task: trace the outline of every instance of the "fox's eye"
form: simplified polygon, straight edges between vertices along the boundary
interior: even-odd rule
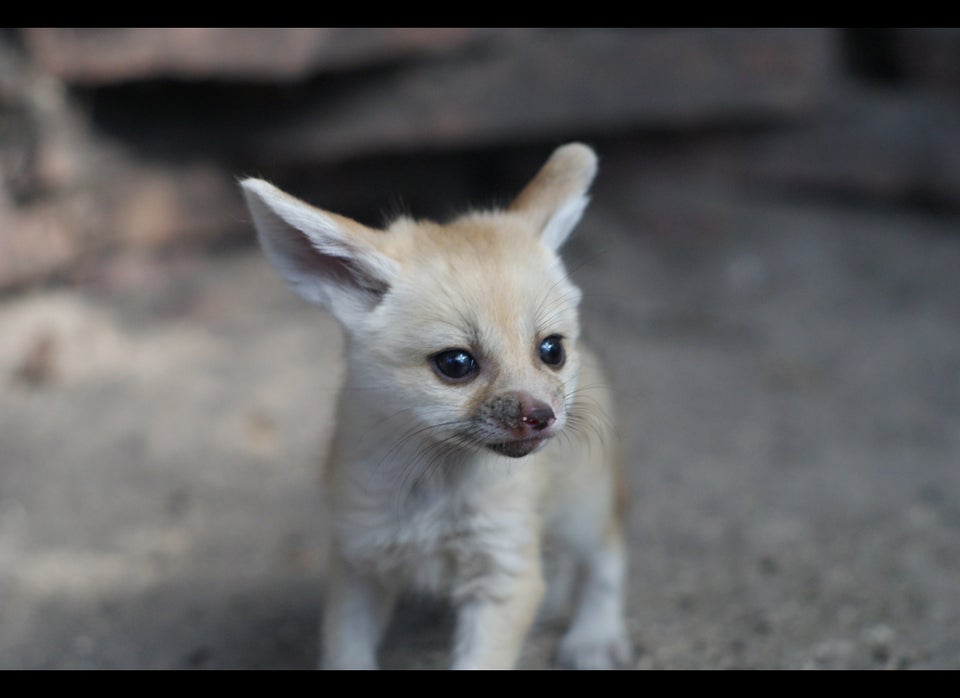
[[[475,373],[478,369],[478,365],[476,361],[467,351],[460,349],[449,349],[441,352],[433,356],[433,361],[438,371],[445,377],[456,380],[463,379]]]
[[[539,347],[539,354],[542,361],[546,364],[559,369],[565,362],[565,353],[561,337],[558,335],[551,335],[543,340]]]

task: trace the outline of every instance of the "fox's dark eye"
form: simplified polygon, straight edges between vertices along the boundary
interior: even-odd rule
[[[438,371],[445,377],[456,380],[463,379],[475,373],[478,369],[478,365],[475,359],[467,351],[460,349],[452,349],[443,351],[433,356],[433,361]]]
[[[546,364],[559,369],[565,362],[565,353],[561,337],[558,335],[553,335],[544,339],[539,346],[539,354],[542,361]]]

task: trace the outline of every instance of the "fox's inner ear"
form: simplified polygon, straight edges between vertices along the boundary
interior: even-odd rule
[[[379,302],[390,287],[396,273],[396,264],[378,250],[378,240],[384,233],[366,227],[351,219],[318,209],[285,193],[265,181],[251,178],[242,181],[241,186],[262,247],[267,257],[294,291],[307,300],[325,306],[346,325],[354,314],[369,310]]]
[[[509,210],[525,216],[540,233],[542,242],[551,249],[556,250],[562,245],[578,222],[589,201],[588,191],[597,170],[597,158],[591,147],[578,143],[571,143],[557,149],[537,174],[511,203]]]

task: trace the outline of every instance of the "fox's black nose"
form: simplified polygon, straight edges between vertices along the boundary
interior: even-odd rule
[[[512,432],[514,438],[524,439],[529,438],[551,426],[556,420],[556,415],[552,407],[547,403],[524,391],[516,391],[502,394],[487,404],[485,409],[489,411],[490,416],[504,428]]]
[[[555,422],[557,417],[553,412],[553,408],[548,404],[530,396],[521,394],[520,397],[520,420],[521,428],[525,430],[542,431]]]
[[[555,415],[551,407],[547,404],[537,401],[530,405],[523,405],[521,413],[521,422],[529,428],[538,431],[543,430],[555,421]]]

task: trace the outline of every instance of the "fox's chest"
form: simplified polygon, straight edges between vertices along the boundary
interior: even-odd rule
[[[450,593],[469,580],[501,574],[504,569],[515,568],[524,556],[530,554],[531,542],[538,534],[536,507],[521,490],[508,497],[496,497],[494,492],[462,493],[437,492],[403,502],[340,511],[334,526],[336,544],[348,560],[380,575],[426,591]]]

